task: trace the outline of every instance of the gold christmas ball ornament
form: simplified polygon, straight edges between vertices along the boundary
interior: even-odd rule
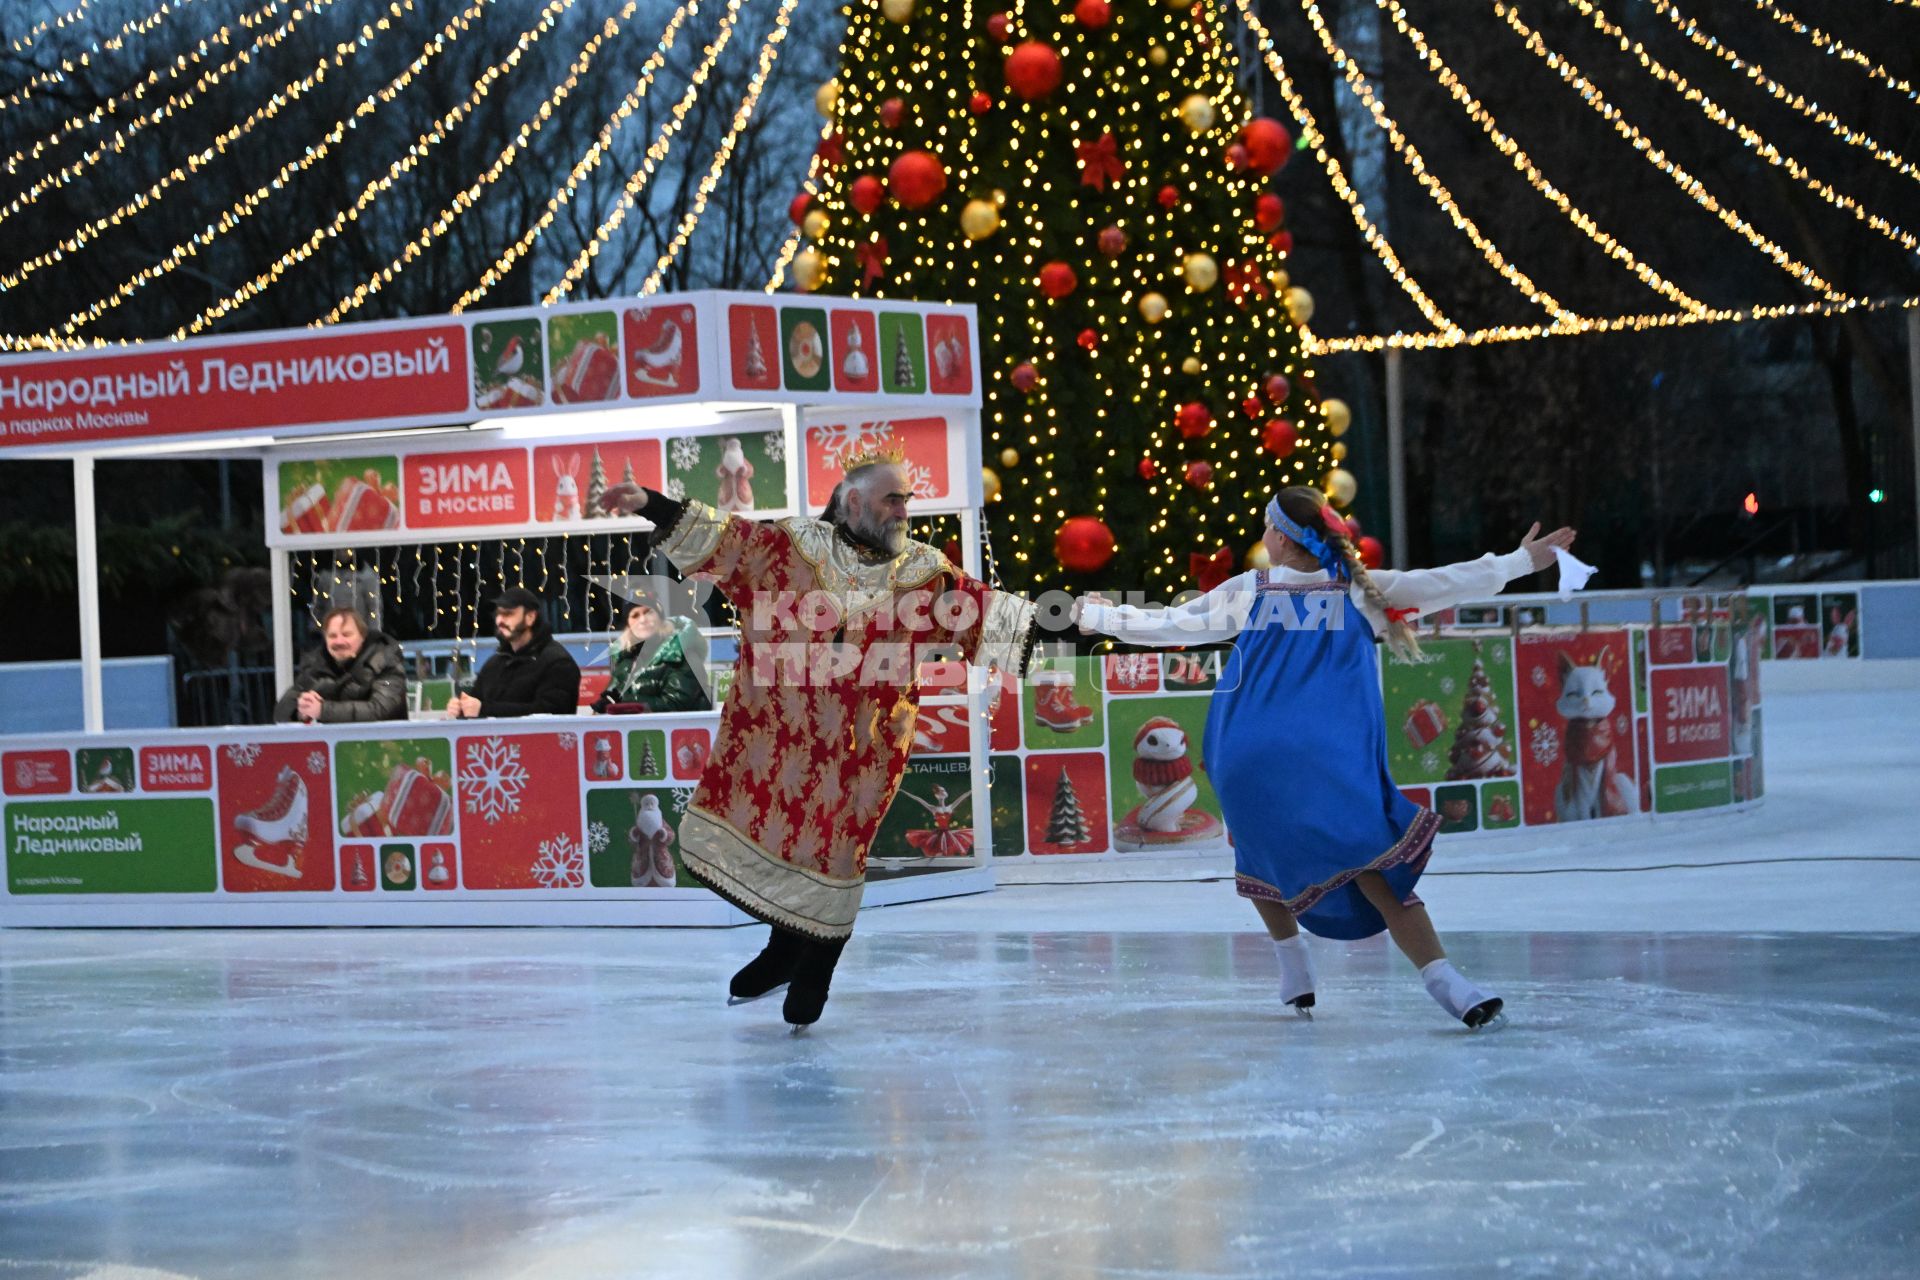
[[[1189,131],[1196,134],[1203,133],[1214,126],[1216,113],[1213,103],[1206,95],[1196,93],[1188,96],[1180,104],[1178,110],[1179,117]]]
[[[1002,450],[999,456],[1002,465],[1010,469],[1018,465],[1021,456],[1015,448],[1007,447]]]
[[[1321,408],[1331,434],[1336,438],[1344,435],[1351,424],[1351,409],[1342,399],[1330,398],[1323,401]]]
[[[1276,268],[1268,274],[1269,283],[1276,292],[1284,294],[1290,285],[1290,276],[1286,270]]]
[[[1141,316],[1148,324],[1159,324],[1169,312],[1169,305],[1165,296],[1157,292],[1149,292],[1141,296],[1138,304]]]
[[[1323,478],[1321,486],[1329,501],[1336,507],[1346,507],[1352,502],[1357,493],[1357,481],[1350,472],[1336,467],[1327,472]]]
[[[881,8],[885,19],[898,24],[904,24],[910,21],[914,14],[915,6],[914,0],[882,0]]]
[[[824,260],[818,251],[810,248],[800,251],[794,258],[792,264],[792,273],[795,284],[801,291],[811,291],[821,283],[824,272]]]
[[[816,240],[822,239],[831,227],[831,218],[824,210],[814,209],[805,214],[802,224],[802,230],[807,237]]]
[[[1155,43],[1148,51],[1148,59],[1151,65],[1158,67],[1164,66],[1169,59],[1168,50],[1163,46]]]
[[[1272,568],[1271,555],[1263,539],[1251,547],[1243,558],[1243,568],[1251,570],[1264,570]]]
[[[1204,366],[1197,356],[1188,356],[1183,361],[1181,367],[1183,373],[1190,376],[1199,374]]]
[[[1312,296],[1306,289],[1295,286],[1288,289],[1285,295],[1286,305],[1290,316],[1294,323],[1304,325],[1310,322],[1314,309],[1314,301]]]
[[[1004,189],[994,189],[992,193],[992,199],[996,207],[1004,207],[1007,201],[1007,195]]]
[[[1330,448],[1330,456],[1336,461],[1343,461],[1347,456],[1348,452],[1348,448],[1344,443],[1336,442]]]
[[[985,499],[991,502],[999,499],[1001,492],[1001,479],[992,468],[983,467],[983,491]]]
[[[978,241],[991,236],[1000,228],[1001,222],[999,211],[991,200],[975,199],[970,201],[963,207],[960,217],[960,225],[963,232],[970,241]]]
[[[814,102],[817,113],[823,117],[830,118],[834,115],[840,93],[840,86],[837,79],[830,79],[821,85],[816,92]]]
[[[1188,286],[1196,292],[1205,292],[1211,289],[1218,280],[1218,268],[1215,259],[1209,254],[1202,252],[1187,254],[1184,260],[1182,274]]]

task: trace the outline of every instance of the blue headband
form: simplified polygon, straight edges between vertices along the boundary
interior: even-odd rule
[[[1268,505],[1266,512],[1269,522],[1285,536],[1305,549],[1337,581],[1346,580],[1351,572],[1345,557],[1313,530],[1294,521],[1282,509],[1279,500],[1276,496]]]

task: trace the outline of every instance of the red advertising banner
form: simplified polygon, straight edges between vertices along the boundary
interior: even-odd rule
[[[0,755],[0,790],[9,795],[65,794],[72,789],[72,763],[70,753],[63,749],[11,751]]]
[[[188,745],[167,747],[145,747],[140,750],[140,789],[144,791],[206,791],[213,787],[213,772],[210,750],[205,746]]]
[[[1654,757],[1660,764],[1724,758],[1731,752],[1731,728],[1728,669],[1724,664],[1705,667],[1655,669],[1651,674],[1651,714]]]
[[[1635,813],[1641,809],[1632,721],[1631,648],[1626,630],[1521,637],[1515,657],[1524,821],[1529,824],[1570,822]]]
[[[948,500],[954,496],[947,419],[937,417],[870,420],[854,419],[810,424],[806,429],[805,457],[807,501],[811,510],[823,510],[850,457],[875,449],[898,448],[906,454],[905,467],[913,498],[920,502]]]
[[[526,524],[532,519],[527,452],[524,448],[415,453],[402,458],[402,485],[405,524],[412,529]]]
[[[374,423],[466,414],[469,404],[464,327],[458,322],[404,327],[354,326],[347,332],[214,344],[172,343],[150,350],[0,363],[0,446],[58,445],[271,429],[325,423]]]
[[[229,743],[222,746],[218,765],[220,870],[223,887],[229,892],[331,891],[336,884],[332,825],[329,819],[332,779],[326,741],[273,741]]]

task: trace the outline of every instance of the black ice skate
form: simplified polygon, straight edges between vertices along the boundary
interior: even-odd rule
[[[786,989],[793,977],[795,966],[803,949],[804,939],[792,931],[773,926],[766,947],[730,979],[728,1006],[755,1001]]]
[[[847,939],[823,941],[814,939],[802,939],[802,951],[794,970],[783,1007],[783,1014],[797,1036],[820,1018],[827,1000],[832,976]]]

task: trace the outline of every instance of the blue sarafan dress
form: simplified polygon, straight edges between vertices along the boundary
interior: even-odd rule
[[[1353,882],[1362,871],[1378,871],[1403,902],[1416,903],[1415,885],[1426,865],[1440,818],[1403,797],[1390,775],[1375,640],[1387,625],[1357,586],[1325,573],[1273,568],[1241,574],[1186,605],[1165,609],[1088,605],[1083,625],[1130,643],[1164,646],[1233,641],[1206,722],[1203,758],[1235,845],[1237,890],[1244,896],[1282,902],[1313,934],[1336,939],[1360,939],[1382,932],[1386,923]],[[1521,550],[1438,569],[1371,575],[1390,607],[1428,612],[1497,594],[1511,579],[1533,571],[1529,555]]]

